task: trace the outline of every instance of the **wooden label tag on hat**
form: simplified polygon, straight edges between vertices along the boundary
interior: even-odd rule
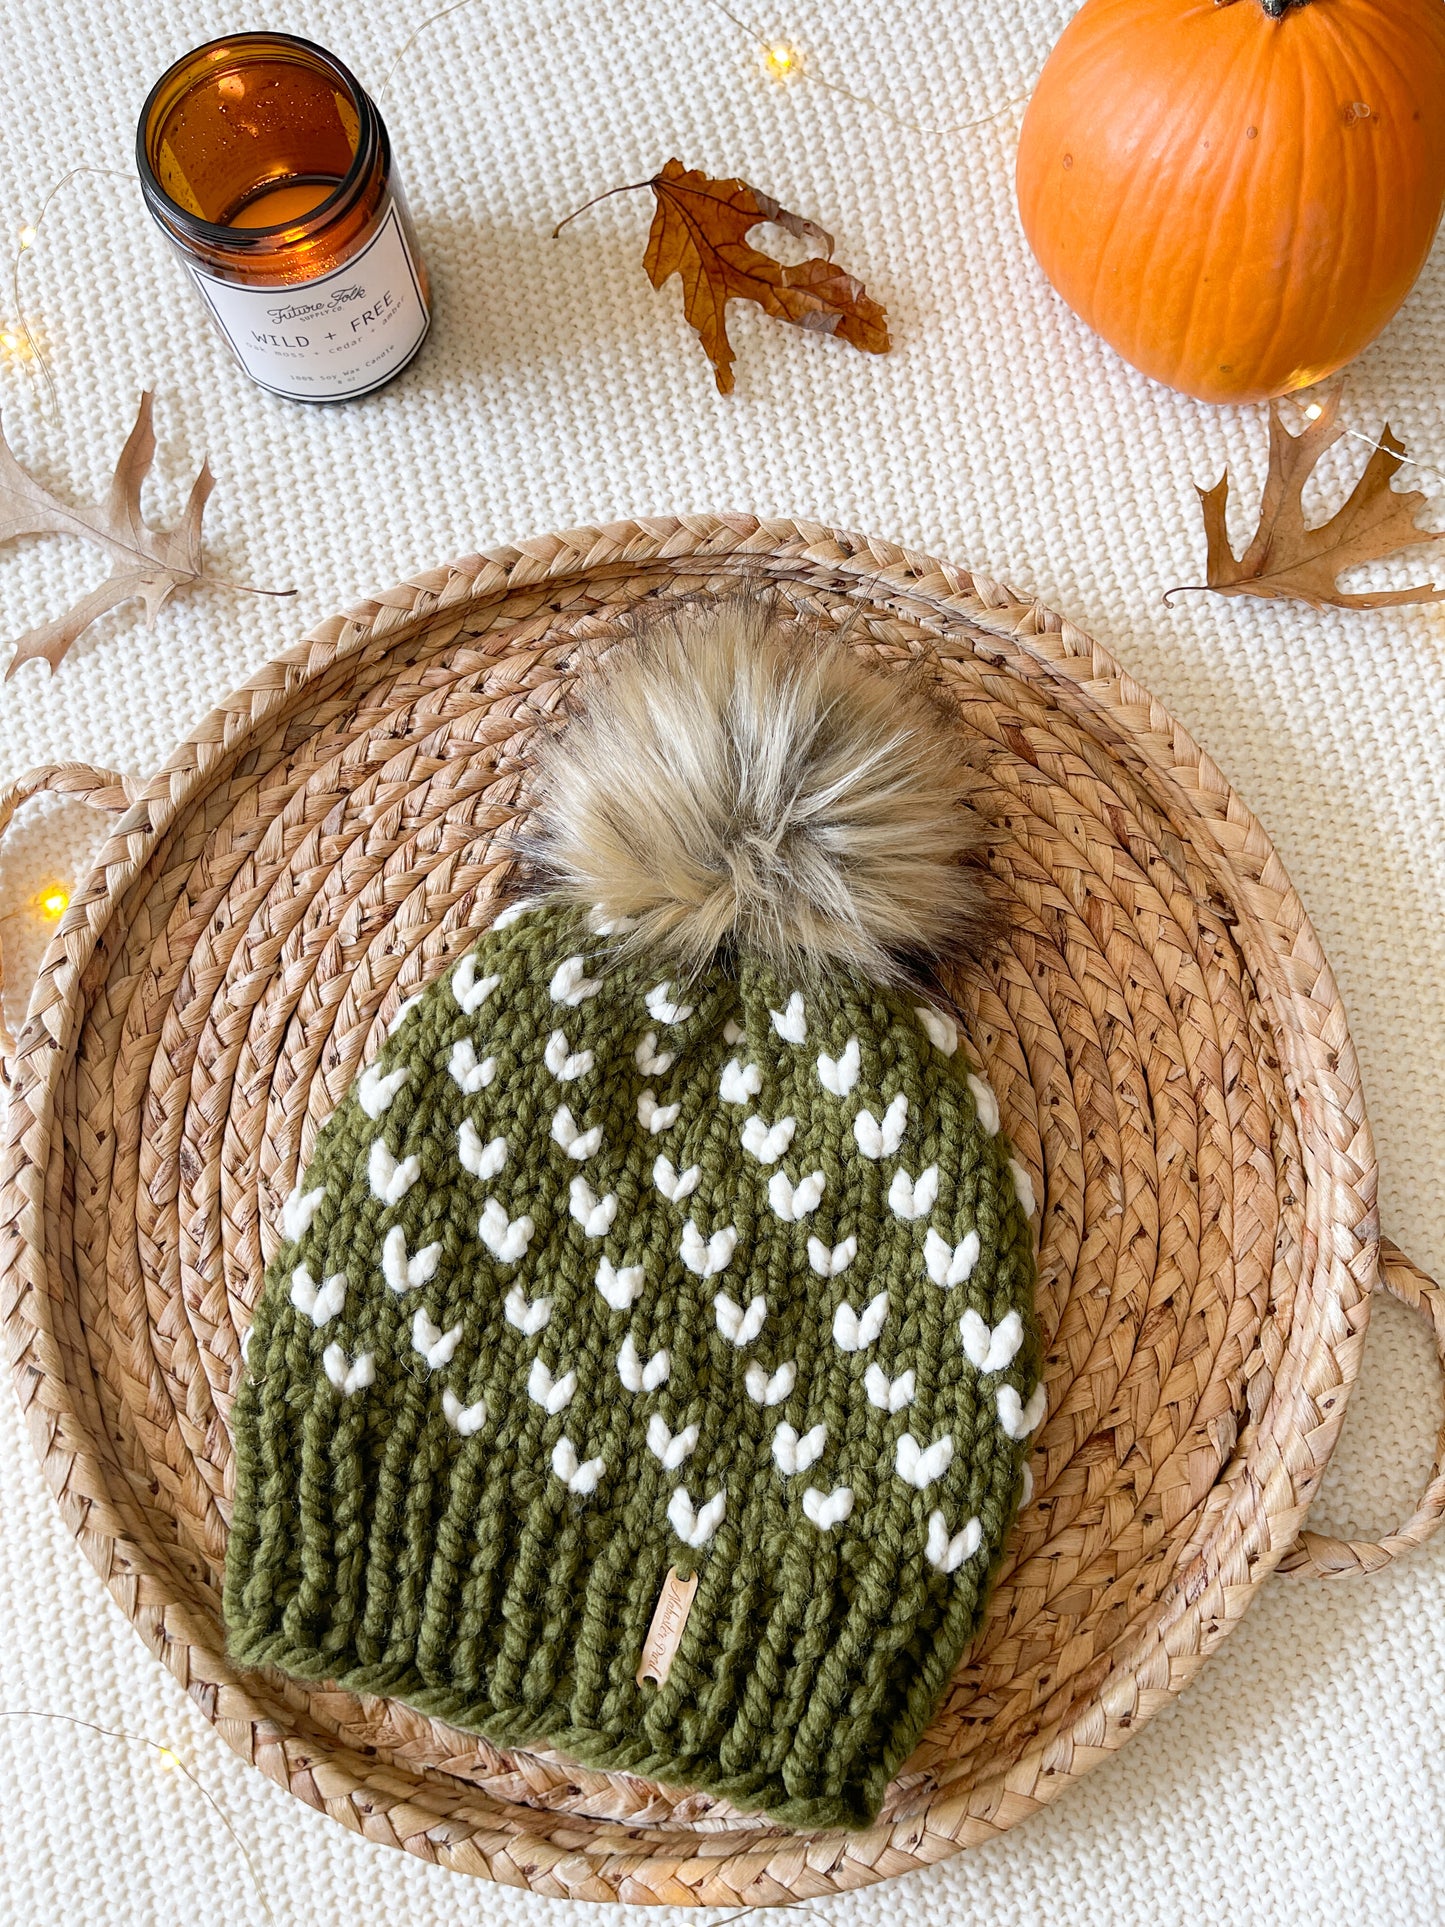
[[[683,1636],[698,1583],[697,1573],[683,1582],[675,1568],[670,1568],[660,1593],[644,1644],[641,1662],[636,1677],[639,1686],[649,1677],[659,1686],[665,1684]]]

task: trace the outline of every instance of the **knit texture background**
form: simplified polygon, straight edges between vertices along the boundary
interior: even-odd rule
[[[699,0],[481,0],[437,25],[397,71],[382,102],[437,293],[433,336],[401,384],[355,407],[304,411],[256,392],[231,367],[127,182],[82,177],[55,201],[25,274],[58,382],[53,415],[20,377],[0,368],[6,430],[21,456],[58,489],[101,490],[147,383],[158,389],[154,514],[175,516],[203,453],[219,478],[207,520],[215,566],[234,579],[299,590],[289,603],[208,592],[178,596],[148,633],[129,609],[97,626],[52,682],[33,668],[0,691],[0,773],[73,754],[147,774],[224,693],[334,609],[468,549],[619,514],[736,507],[865,529],[992,573],[1095,633],[1203,743],[1266,825],[1319,930],[1349,1010],[1381,1163],[1381,1221],[1418,1262],[1445,1276],[1445,761],[1445,609],[1355,614],[1161,595],[1199,577],[1203,549],[1195,490],[1231,465],[1240,544],[1265,470],[1264,411],[1204,408],[1136,377],[1061,309],[1030,260],[1011,199],[1018,107],[968,134],[922,137],[809,85],[774,88],[740,34]],[[1255,1927],[1310,1927],[1341,1909],[1372,1927],[1437,1919],[1445,1880],[1438,1735],[1445,1725],[1445,1544],[1361,1584],[1273,1581],[1190,1690],[1044,1813],[983,1850],[809,1911],[850,1927]],[[13,1398],[0,1387],[0,1708],[61,1711],[170,1742],[219,1801],[255,1856],[279,1922],[595,1927],[596,1909],[470,1882],[343,1831],[238,1760],[119,1614],[45,1490]],[[192,1784],[144,1750],[56,1724],[0,1720],[0,1920],[265,1926],[235,1842]],[[646,177],[672,152],[690,164],[739,173],[836,233],[840,257],[890,308],[896,351],[872,358],[734,310],[738,392],[724,402],[670,292],[654,295],[642,272],[644,197],[618,197],[549,242],[556,219],[600,188]],[[260,17],[214,0],[0,0],[0,234],[33,217],[50,184],[81,162],[129,168],[137,107],[163,66],[198,40]],[[1025,96],[1072,0],[968,9],[951,0],[769,0],[756,25],[795,37],[825,72],[925,126],[952,125]],[[1406,1512],[1427,1471],[1441,1400],[1429,1341],[1414,1319],[1385,1303],[1312,1524],[1378,1534]],[[1345,420],[1370,435],[1388,418],[1429,472],[1411,474],[1445,524],[1445,247],[1438,247],[1401,315],[1352,372]],[[69,808],[29,812],[0,855],[7,971],[23,988],[47,933],[23,907],[46,879],[74,874],[96,825]],[[268,0],[264,21],[330,45],[374,88],[429,5],[363,8],[348,0]],[[99,579],[106,564],[77,543],[47,539],[0,552],[0,633],[17,634]],[[1362,573],[1356,587],[1421,579],[1419,559]],[[617,1909],[605,1919],[683,1927],[682,1910]],[[1369,454],[1347,439],[1329,458],[1331,488]]]
[[[234,1418],[239,1478],[228,1553],[226,1619],[236,1657],[399,1697],[498,1740],[548,1742],[589,1763],[713,1789],[802,1826],[858,1825],[872,1818],[970,1640],[1023,1483],[1024,1438],[1042,1416],[1027,1181],[1016,1181],[991,1091],[967,1066],[948,1015],[845,977],[796,987],[748,958],[679,989],[569,910],[544,906],[507,919],[418,1001],[327,1125],[288,1208],[293,1239],[278,1251],[247,1347],[247,1378]],[[666,1683],[636,1682],[652,1611],[670,1566],[700,1582]]]

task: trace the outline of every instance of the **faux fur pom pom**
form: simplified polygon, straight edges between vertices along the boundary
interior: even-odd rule
[[[781,615],[774,599],[756,593],[716,604],[692,604],[643,628],[600,672],[579,715],[541,752],[533,829],[523,845],[554,893],[633,923],[635,945],[670,959],[684,977],[723,951],[752,950],[788,970],[848,968],[884,984],[907,980],[925,959],[978,951],[996,920],[986,879],[961,864],[986,841],[986,826],[967,801],[978,780],[969,746],[919,678],[872,668],[844,643]]]

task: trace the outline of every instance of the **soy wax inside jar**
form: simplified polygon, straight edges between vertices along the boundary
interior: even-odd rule
[[[398,374],[418,351],[429,325],[429,292],[379,112],[354,77],[326,50],[290,36],[256,34],[212,42],[177,62],[153,89],[141,116],[137,146],[143,192],[154,217],[190,272],[218,327],[249,376],[272,391],[302,400],[340,400],[369,392]]]
[[[249,200],[230,218],[229,226],[241,228],[255,228],[293,223],[308,215],[334,192],[340,182],[323,178],[315,181],[299,181],[283,186],[267,186]]]

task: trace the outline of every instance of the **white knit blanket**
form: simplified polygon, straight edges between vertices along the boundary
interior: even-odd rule
[[[1203,546],[1195,490],[1230,464],[1244,520],[1264,473],[1264,411],[1209,409],[1149,385],[1087,334],[1044,285],[1019,232],[1010,183],[1020,107],[1071,0],[734,0],[768,34],[794,40],[812,69],[933,130],[1005,108],[961,134],[905,128],[807,79],[782,88],[761,72],[757,48],[707,0],[477,0],[434,26],[403,60],[382,101],[434,282],[436,327],[415,369],[386,393],[331,411],[266,397],[234,371],[127,180],[82,176],[63,190],[26,261],[24,288],[55,373],[56,408],[0,357],[0,401],[15,450],[49,483],[77,494],[101,489],[146,385],[158,392],[154,512],[174,517],[203,453],[218,477],[207,529],[214,567],[236,580],[298,590],[284,603],[211,589],[179,596],[148,633],[133,608],[100,622],[52,680],[32,666],[0,693],[0,778],[71,755],[144,774],[221,695],[326,614],[419,568],[507,539],[629,513],[728,508],[799,515],[906,541],[1035,593],[1102,639],[1208,748],[1268,826],[1316,922],[1350,1007],[1380,1154],[1383,1223],[1418,1261],[1445,1277],[1445,609],[1321,613],[1163,592],[1201,577]],[[992,1927],[1434,1922],[1445,1916],[1445,1540],[1368,1582],[1275,1580],[1196,1685],[1050,1810],[982,1851],[810,1912],[828,1921]],[[458,1877],[350,1835],[242,1765],[142,1647],[76,1546],[43,1487],[7,1385],[0,1386],[0,1708],[61,1712],[167,1742],[245,1840],[278,1923],[583,1923],[589,1910]],[[262,1923],[237,1841],[194,1782],[151,1751],[61,1723],[0,1718],[0,1922]],[[384,8],[321,0],[237,10],[202,0],[0,0],[0,250],[72,165],[130,166],[136,113],[152,79],[189,45],[241,23],[288,28],[333,48],[375,89],[429,0]],[[618,197],[550,241],[554,221],[594,192],[649,176],[670,154],[720,174],[738,173],[836,234],[839,257],[889,308],[896,350],[873,358],[734,309],[737,393],[722,400],[672,288],[655,295],[641,271],[647,197]],[[1386,1306],[1315,1521],[1361,1533],[1391,1524],[1423,1481],[1440,1400],[1424,1331]],[[1346,419],[1372,436],[1387,417],[1430,473],[1406,471],[1445,520],[1445,246],[1393,326],[1351,374]],[[43,931],[24,901],[49,877],[75,875],[92,825],[75,806],[27,816],[0,859],[13,1018]],[[58,611],[105,568],[82,544],[48,539],[0,551],[0,639]],[[1368,451],[1348,441],[1329,474],[1346,479]]]

